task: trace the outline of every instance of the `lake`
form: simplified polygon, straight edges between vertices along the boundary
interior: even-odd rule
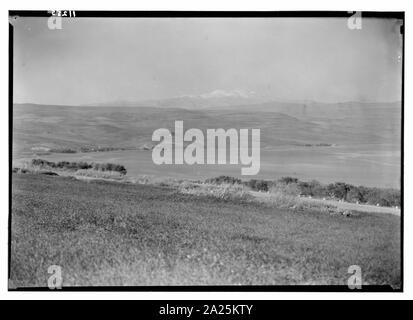
[[[55,154],[27,157],[15,159],[14,163],[33,158],[40,158],[51,161],[63,161],[109,162],[124,165],[128,172],[128,176],[151,175],[159,177],[202,179],[224,175],[239,177],[246,179],[277,179],[284,176],[293,176],[305,181],[314,179],[324,183],[341,181],[357,185],[376,187],[385,187],[400,188],[401,167],[400,162],[401,156],[399,150],[391,145],[382,145],[378,146],[360,144],[356,146],[310,147],[299,147],[295,146],[266,148],[261,150],[261,165],[259,173],[254,176],[241,176],[241,169],[244,165],[186,165],[155,165],[152,160],[152,151],[144,150],[135,150],[64,154]]]

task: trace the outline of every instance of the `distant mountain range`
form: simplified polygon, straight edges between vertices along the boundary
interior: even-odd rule
[[[125,100],[119,100],[102,103],[89,104],[85,106],[108,106],[137,107],[169,107],[190,108],[194,108],[198,109],[203,108],[216,108],[229,107],[248,104],[248,105],[262,103],[268,101],[270,99],[256,95],[253,91],[233,90],[228,91],[222,90],[214,90],[214,91],[197,95],[183,95],[169,98],[157,99],[135,100],[137,101]]]
[[[195,95],[183,95],[174,97],[157,99],[133,100],[118,100],[101,103],[86,104],[85,106],[124,107],[152,107],[175,108],[198,109],[213,109],[220,108],[249,107],[253,106],[261,110],[264,106],[267,111],[272,108],[277,109],[277,106],[288,107],[297,106],[301,107],[306,106],[352,106],[356,105],[395,106],[400,107],[400,102],[379,103],[375,102],[361,102],[353,101],[333,103],[320,102],[309,100],[277,100],[268,96],[258,94],[253,91],[246,91],[237,89],[231,90],[222,90],[218,89],[211,92]]]

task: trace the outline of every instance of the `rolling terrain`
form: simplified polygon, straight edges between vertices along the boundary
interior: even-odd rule
[[[294,176],[306,180],[316,179],[322,182],[343,181],[359,185],[400,188],[400,107],[396,104],[358,104],[270,103],[258,102],[252,106],[233,106],[229,104],[223,109],[194,105],[187,108],[148,106],[104,106],[94,107],[50,106],[27,104],[13,106],[13,165],[36,158],[58,161],[79,161],[120,164],[126,167],[127,175],[117,182],[84,177],[53,176],[22,170],[12,174],[11,272],[8,287],[46,287],[49,275],[46,269],[51,265],[60,265],[63,271],[63,286],[242,285],[347,285],[349,267],[356,264],[361,267],[364,285],[388,285],[398,289],[401,284],[400,216],[355,211],[348,215],[330,214],[324,205],[309,200],[297,205],[282,206],[271,194],[256,192],[257,198],[272,198],[263,202],[234,198],[231,192],[221,199],[221,188],[216,190],[218,197],[192,188],[183,180],[176,189],[166,185],[132,183],[134,176],[145,181],[145,176],[202,179],[221,175],[240,176],[240,165],[205,166],[155,166],[151,158],[151,137],[154,130],[163,127],[173,130],[175,120],[184,120],[184,128],[261,128],[261,172],[255,177],[269,180],[286,176]]]

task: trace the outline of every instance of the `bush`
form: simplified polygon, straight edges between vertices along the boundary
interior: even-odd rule
[[[54,149],[50,149],[50,152],[55,153],[77,153],[77,151],[73,149],[67,148],[56,148]]]
[[[337,182],[335,183],[329,184],[327,187],[327,192],[331,197],[339,199],[345,199],[347,198],[347,194],[350,190],[350,185],[347,184],[343,182]]]
[[[240,179],[229,176],[225,176],[223,175],[218,177],[206,179],[205,182],[205,183],[214,184],[242,184],[242,180]]]
[[[387,189],[369,188],[365,197],[366,197],[367,202],[374,205],[378,204],[382,206],[400,206],[401,202],[400,192],[398,190],[392,189]]]
[[[295,208],[300,201],[300,199],[295,196],[286,194],[281,191],[273,191],[275,192],[271,192],[269,200],[270,203],[275,206],[279,208]]]
[[[237,184],[225,184],[225,183],[217,185],[211,184],[199,184],[187,181],[183,182],[179,185],[179,191],[184,194],[188,194],[196,196],[205,196],[227,201],[250,201],[254,199],[252,195],[251,195],[244,189],[243,185]]]
[[[56,163],[41,159],[33,159],[31,163],[34,166],[41,167],[45,167],[58,169],[77,170],[85,170],[92,169],[100,171],[113,171],[121,173],[122,175],[126,175],[127,171],[125,167],[121,165],[109,163],[97,163],[91,164],[82,161],[78,162],[74,162],[62,161]]]
[[[328,195],[328,193],[327,188],[317,181],[313,180],[309,182],[305,182],[299,181],[298,186],[301,195],[310,196],[324,197]]]
[[[299,194],[300,196],[301,191],[298,184],[296,183],[291,183],[287,184],[283,183],[279,183],[272,185],[270,188],[270,193],[274,194],[277,193],[283,193],[281,194],[297,197]]]
[[[110,163],[94,163],[93,165],[93,169],[100,171],[113,171],[118,172],[124,175],[127,173],[126,169],[123,165],[119,165]]]
[[[259,180],[253,179],[246,182],[246,185],[255,191],[262,191],[267,192],[269,189],[269,185],[270,185],[269,181],[263,180]]]
[[[346,198],[345,200],[349,202],[356,202],[363,203],[367,202],[366,199],[366,190],[363,188],[354,186],[350,186],[350,190],[347,193]]]
[[[32,164],[33,166],[46,167],[50,167],[54,168],[55,167],[55,163],[54,162],[50,162],[42,159],[32,159],[31,165]]]
[[[101,171],[97,171],[93,169],[80,169],[75,172],[75,176],[85,177],[96,178],[104,179],[117,180],[124,180],[124,176],[121,173],[113,171],[107,171],[105,172]]]
[[[289,177],[282,177],[278,182],[286,184],[293,183],[298,183],[298,179],[297,178]]]

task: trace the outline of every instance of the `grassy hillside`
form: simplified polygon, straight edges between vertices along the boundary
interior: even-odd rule
[[[276,284],[333,284],[346,285],[349,275],[347,271],[350,265],[361,265],[364,283],[400,285],[400,219],[394,216],[365,214],[348,217],[276,208],[258,203],[225,201],[214,198],[179,193],[173,189],[158,186],[125,184],[97,181],[85,182],[68,178],[26,174],[13,174],[12,203],[11,286],[47,286],[47,268],[51,265],[61,265],[63,272],[64,286],[83,285],[151,285]]]

